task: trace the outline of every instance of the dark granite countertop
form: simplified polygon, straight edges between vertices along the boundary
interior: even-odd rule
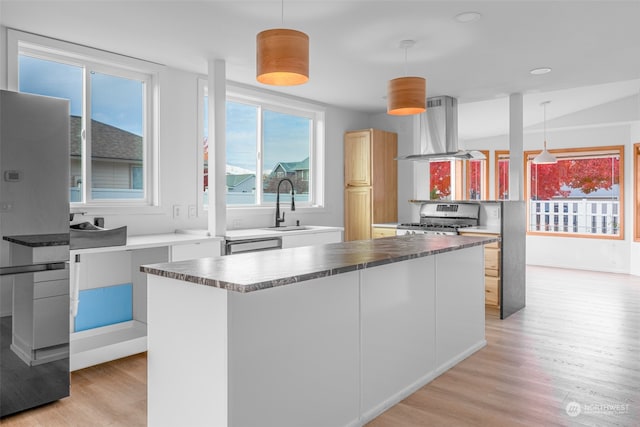
[[[4,240],[17,244],[30,247],[36,247],[59,246],[69,245],[70,238],[68,233],[62,233],[58,234],[48,234],[26,235],[4,236]]]
[[[328,244],[241,254],[168,263],[144,265],[139,268],[142,272],[183,281],[240,292],[250,292],[348,272],[372,267],[490,243],[499,240],[494,237],[466,236],[449,236],[407,235],[402,236]]]

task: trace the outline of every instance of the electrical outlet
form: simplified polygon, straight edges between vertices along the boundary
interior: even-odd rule
[[[13,210],[13,206],[12,202],[0,202],[0,212],[10,212]]]
[[[196,218],[197,216],[197,210],[195,205],[189,205],[188,208],[188,217],[191,218]]]
[[[181,205],[173,205],[173,218],[180,218],[182,213],[182,209]]]

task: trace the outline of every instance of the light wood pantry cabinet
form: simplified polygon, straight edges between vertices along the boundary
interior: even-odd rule
[[[500,292],[501,270],[501,253],[500,242],[495,242],[484,245],[485,271],[485,305],[495,307],[500,307]],[[461,235],[499,237],[499,235],[482,233],[483,234],[468,232],[460,232]]]
[[[367,239],[372,239],[372,223],[390,223],[397,222],[397,162],[395,158],[397,154],[397,134],[376,129],[346,131],[344,141],[344,161],[345,205],[344,220],[345,224],[344,241]]]

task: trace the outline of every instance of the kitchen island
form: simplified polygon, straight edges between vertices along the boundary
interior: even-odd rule
[[[149,426],[360,426],[485,345],[484,331],[484,266],[483,245],[496,239],[484,237],[414,235],[357,241],[142,266],[141,271],[148,273],[148,422]]]

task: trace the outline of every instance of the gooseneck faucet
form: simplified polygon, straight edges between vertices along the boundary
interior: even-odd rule
[[[275,227],[279,227],[281,223],[285,221],[285,214],[286,213],[282,212],[282,217],[280,217],[280,185],[285,181],[289,182],[291,189],[291,211],[295,211],[294,188],[293,183],[289,178],[284,178],[279,181],[277,188],[276,208],[275,219]]]

